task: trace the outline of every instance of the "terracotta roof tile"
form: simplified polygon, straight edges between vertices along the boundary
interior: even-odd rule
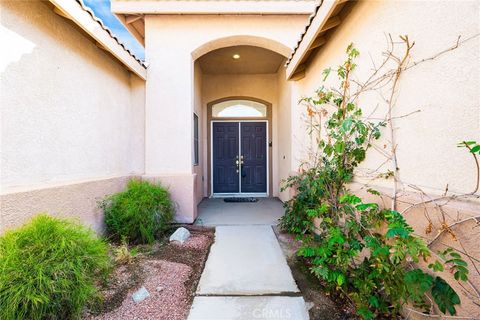
[[[81,6],[83,10],[89,13],[93,20],[97,22],[120,46],[142,66],[146,68],[144,61],[139,58],[129,49],[128,49],[126,45],[120,41],[120,40],[104,23],[100,18],[96,16],[94,12],[89,7],[84,4],[83,0],[76,0],[77,3]]]
[[[309,16],[308,21],[295,46],[290,56],[287,60],[284,66],[288,66],[288,65],[292,59],[296,52],[309,28],[310,27],[313,20],[316,16],[320,7],[322,6],[323,0],[316,0],[317,4],[316,5],[313,13]]]

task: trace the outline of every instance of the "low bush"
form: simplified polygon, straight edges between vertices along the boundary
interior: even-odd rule
[[[105,279],[110,269],[110,262],[107,245],[95,236],[93,231],[79,224],[66,220],[54,218],[44,214],[40,214],[18,229],[6,232],[0,239],[0,319],[64,319],[77,318],[85,304],[99,296],[95,285],[98,279]]]
[[[169,194],[167,190],[161,186],[146,181],[136,180],[130,180],[125,191],[109,196],[101,202],[101,206],[104,211],[107,230],[110,239],[119,242],[124,241],[137,244],[142,243],[151,243],[168,228],[173,218],[174,208]]]

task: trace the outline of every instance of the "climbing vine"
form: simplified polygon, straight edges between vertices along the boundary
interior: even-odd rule
[[[353,76],[357,66],[355,61],[360,52],[351,44],[346,48],[346,61],[335,69],[329,68],[323,71],[324,81],[335,73],[339,83],[338,87],[331,89],[321,85],[314,96],[302,99],[302,104],[306,106],[308,118],[308,132],[314,141],[315,147],[310,160],[302,165],[299,174],[288,178],[284,183],[283,189],[295,188],[297,195],[285,204],[286,213],[281,222],[282,228],[299,236],[303,243],[297,254],[308,261],[311,271],[324,282],[327,288],[340,293],[355,305],[358,314],[365,319],[380,317],[391,317],[399,314],[404,306],[410,305],[430,313],[434,304],[441,312],[455,315],[460,299],[457,293],[438,273],[448,268],[458,282],[468,282],[468,265],[459,253],[450,248],[442,252],[433,252],[424,240],[415,235],[414,230],[397,210],[397,198],[398,170],[396,160],[392,111],[395,101],[394,95],[401,73],[408,67],[408,58],[413,45],[406,36],[401,38],[406,48],[403,57],[395,57],[391,50],[383,63],[365,83],[360,84],[355,81]],[[392,169],[385,173],[385,177],[394,179],[395,188],[391,197],[393,203],[389,209],[382,208],[376,203],[365,202],[348,189],[348,184],[353,181],[355,170],[364,159],[369,148],[373,148],[373,142],[380,138],[383,128],[388,128],[390,136]],[[391,83],[391,95],[387,100],[388,112],[384,119],[371,120],[363,115],[358,99],[362,93],[383,86]],[[468,141],[460,143],[475,155],[480,148],[476,142]],[[380,75],[379,71],[390,60],[396,61],[396,68]],[[428,263],[428,269],[424,270],[416,266],[421,260]],[[381,196],[380,191],[367,189],[372,195]],[[352,91],[352,82],[359,90]]]

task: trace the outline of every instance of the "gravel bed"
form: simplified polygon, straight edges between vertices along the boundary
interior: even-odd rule
[[[86,320],[148,319],[171,320],[182,320],[187,318],[194,294],[210,248],[214,238],[214,229],[186,226],[191,232],[190,238],[183,244],[176,242],[165,244],[158,243],[153,246],[151,251],[145,254],[140,254],[132,264],[117,266],[102,292],[104,303],[93,307],[85,312],[82,318]],[[143,285],[151,295],[144,300],[139,302],[133,302],[132,295]]]
[[[192,269],[187,265],[166,261],[147,260],[141,261],[143,272],[149,275],[144,280],[143,286],[148,290],[151,296],[140,302],[136,303],[132,300],[132,295],[139,287],[129,290],[126,298],[120,307],[106,314],[90,318],[90,319],[101,320],[134,319],[155,319],[176,320],[185,319],[188,314],[188,299],[184,284],[192,273]],[[161,291],[156,290],[161,287]]]

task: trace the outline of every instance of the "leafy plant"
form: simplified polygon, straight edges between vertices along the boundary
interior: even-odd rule
[[[464,147],[468,149],[470,153],[480,155],[480,144],[479,144],[475,141],[462,141],[456,146],[460,147]]]
[[[124,191],[110,196],[103,200],[100,205],[104,211],[107,230],[110,239],[119,242],[123,240],[129,243],[151,243],[168,228],[173,218],[173,205],[168,191],[161,186],[149,182],[134,179],[128,182],[127,189]]]
[[[330,68],[323,72],[325,79],[332,74],[336,74],[340,83],[339,88],[331,89],[320,87],[315,96],[303,99],[309,116],[309,132],[318,143],[312,160],[303,165],[299,174],[288,178],[282,188],[295,188],[297,192],[295,197],[286,203],[281,225],[285,230],[297,234],[303,241],[297,254],[307,259],[311,270],[330,290],[340,292],[356,305],[357,313],[366,320],[381,317],[391,318],[399,313],[403,305],[410,303],[420,308],[429,309],[431,300],[426,295],[431,295],[441,311],[456,314],[455,305],[460,303],[458,296],[448,283],[441,279],[414,266],[420,259],[427,261],[432,255],[424,241],[413,234],[413,229],[401,214],[393,210],[381,209],[377,203],[366,203],[348,190],[347,184],[353,180],[355,168],[364,160],[371,141],[379,138],[384,122],[371,122],[363,117],[361,108],[356,104],[356,97],[350,96],[350,79],[356,67],[355,59],[360,53],[350,44],[346,50],[347,60],[335,70]],[[456,252],[447,250],[444,254],[449,256],[445,261],[455,272],[455,279],[467,280],[466,264]],[[445,265],[437,261],[429,265],[433,272],[443,271]],[[368,193],[379,195],[378,191],[369,188]],[[474,144],[470,142],[471,150],[475,150]]]
[[[130,248],[128,244],[125,240],[123,240],[121,245],[117,247],[115,247],[113,251],[114,255],[114,259],[116,263],[121,264],[129,264],[133,263],[135,258],[138,254],[138,251],[136,247]]]
[[[23,226],[15,230],[7,231],[0,239],[0,319],[65,319],[78,317],[83,306],[97,296],[96,281],[107,278],[111,263],[107,253],[107,245],[95,236],[93,231],[79,224],[66,220],[54,218],[44,214],[40,214]]]

